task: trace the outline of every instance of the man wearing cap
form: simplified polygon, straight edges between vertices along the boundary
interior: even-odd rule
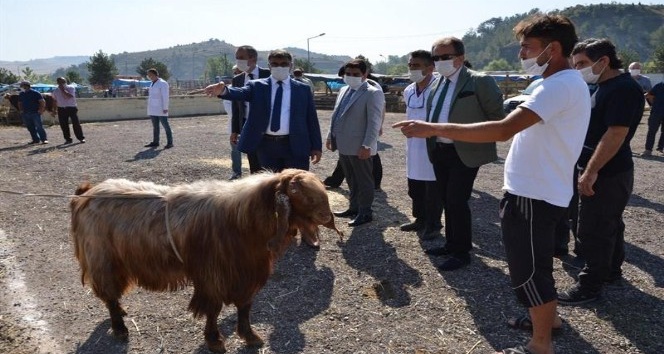
[[[21,92],[19,95],[18,107],[25,125],[33,139],[27,144],[35,144],[40,142],[43,144],[48,144],[47,136],[42,123],[42,118],[41,116],[45,109],[46,103],[42,95],[38,92],[32,89],[30,81],[22,81],[20,84]]]
[[[312,94],[314,94],[314,85],[312,81],[308,78],[307,78],[303,75],[303,71],[302,69],[298,67],[293,70],[293,76],[295,80],[302,82],[306,84],[310,87]]]

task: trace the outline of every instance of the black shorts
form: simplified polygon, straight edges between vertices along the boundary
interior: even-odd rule
[[[505,193],[500,205],[501,228],[506,252],[512,286],[519,301],[529,308],[542,305],[556,299],[557,295],[553,275],[553,260],[555,237],[555,228],[558,222],[565,217],[567,208],[559,207],[541,200],[536,200]]]

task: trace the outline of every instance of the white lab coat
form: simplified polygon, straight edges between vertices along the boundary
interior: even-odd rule
[[[149,89],[149,94],[148,98],[147,111],[148,116],[168,116],[168,113],[163,113],[169,109],[169,84],[159,77],[151,86]]]

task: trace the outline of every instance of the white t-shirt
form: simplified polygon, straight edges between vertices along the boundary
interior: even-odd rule
[[[567,69],[556,73],[544,79],[542,83],[520,107],[529,109],[540,117],[541,121],[516,134],[514,138],[505,163],[503,189],[514,195],[545,201],[556,206],[567,207],[573,194],[573,178],[574,168],[582,148],[589,122],[591,107],[588,87],[577,70]]]
[[[414,180],[427,181],[434,181],[436,180],[433,168],[428,156],[425,138],[407,138],[407,144],[406,162],[407,164],[407,178]],[[410,120],[415,120],[426,121],[426,108],[430,93],[435,86],[436,79],[432,78],[425,90],[418,96],[416,92],[416,83],[412,83],[403,90],[403,98],[406,105],[406,117]]]

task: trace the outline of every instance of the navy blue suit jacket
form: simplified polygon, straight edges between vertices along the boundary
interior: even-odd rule
[[[244,125],[246,113],[245,112],[245,106],[244,102],[232,101],[231,120],[231,132],[234,133],[240,134],[242,126]],[[245,73],[243,72],[233,77],[232,82],[233,87],[243,87],[245,84]],[[268,78],[271,74],[271,70],[259,67],[258,68],[258,73],[259,77],[256,79],[264,78]]]
[[[242,129],[237,149],[245,153],[251,153],[256,151],[264,135],[268,128],[271,111],[271,80],[268,78],[249,81],[244,87],[227,87],[226,92],[220,97],[227,100],[246,101],[250,103],[249,115]],[[322,141],[319,123],[310,87],[306,84],[289,78],[290,82],[291,94],[289,125],[289,141],[293,156],[310,156],[312,151],[322,151]]]

